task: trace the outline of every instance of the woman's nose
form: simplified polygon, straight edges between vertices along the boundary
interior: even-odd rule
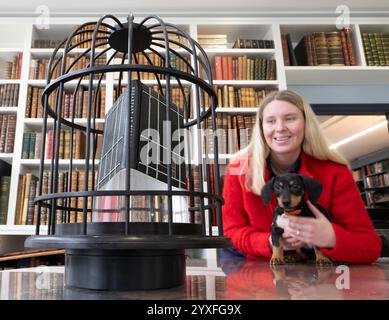
[[[284,121],[280,120],[278,122],[277,120],[276,126],[276,130],[278,131],[282,131],[286,128],[285,123]]]

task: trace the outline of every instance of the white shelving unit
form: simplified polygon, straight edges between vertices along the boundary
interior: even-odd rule
[[[389,84],[389,67],[352,66],[338,67],[321,67],[299,66],[287,66],[285,69],[287,83],[291,85],[378,85]]]
[[[183,28],[196,40],[199,34],[227,34],[227,48],[219,49],[205,49],[212,65],[215,56],[231,56],[235,57],[244,55],[276,60],[276,80],[255,80],[251,81],[241,80],[217,80],[213,83],[218,86],[229,85],[239,88],[246,87],[252,87],[256,89],[271,88],[285,89],[291,85],[362,85],[389,84],[389,67],[371,67],[367,66],[360,32],[389,32],[389,18],[372,19],[366,18],[354,18],[351,26],[353,33],[353,42],[357,62],[357,66],[351,67],[316,67],[284,66],[281,38],[282,33],[290,33],[294,45],[305,35],[317,31],[335,31],[335,21],[334,17],[324,18],[291,18],[219,17],[195,17],[191,18],[185,17],[161,17]],[[53,49],[39,48],[32,48],[32,40],[37,39],[63,39],[73,31],[77,25],[87,21],[98,20],[89,17],[85,18],[60,18],[50,17],[50,30],[38,29],[34,24],[34,18],[0,18],[0,58],[9,59],[16,54],[23,53],[21,77],[17,80],[0,79],[0,84],[20,84],[18,106],[8,107],[0,107],[0,113],[17,113],[17,120],[15,136],[15,145],[13,154],[0,154],[0,158],[12,165],[11,180],[7,224],[0,226],[0,234],[33,234],[35,230],[34,226],[14,225],[18,186],[19,174],[27,172],[37,172],[39,165],[39,159],[29,160],[21,159],[23,132],[30,130],[40,132],[43,123],[42,119],[25,119],[25,113],[28,85],[43,87],[47,84],[45,80],[34,80],[28,78],[31,59],[48,58]],[[232,49],[233,44],[237,38],[274,40],[274,49]],[[102,82],[106,90],[105,110],[108,111],[113,102],[113,88],[117,83],[112,74],[107,74],[106,79]],[[217,114],[233,114],[254,115],[257,108],[225,108],[221,107],[217,110]],[[85,160],[74,160],[73,165],[81,167],[85,165]],[[69,165],[69,160],[60,160],[60,166],[64,168]],[[221,154],[219,158],[228,160],[232,156],[227,154]],[[73,87],[77,81],[70,81],[66,86]],[[81,124],[85,123],[85,119],[76,119],[75,122]],[[154,85],[158,82],[149,80],[145,84]],[[84,49],[77,49],[75,53],[84,51]],[[197,138],[192,142],[197,146]],[[111,53],[108,51],[105,56],[109,57]],[[98,120],[97,123],[104,123],[104,120]],[[63,54],[62,48],[57,54]],[[52,125],[52,119],[47,125]],[[139,21],[143,17],[136,17]],[[173,87],[177,83],[172,81]],[[190,83],[184,82],[189,87]],[[102,48],[96,51],[101,52]]]

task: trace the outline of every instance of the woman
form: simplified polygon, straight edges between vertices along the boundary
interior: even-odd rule
[[[332,218],[330,223],[316,207],[310,206],[317,219],[291,216],[283,234],[286,251],[308,246],[317,246],[325,254],[333,260],[352,263],[373,263],[381,254],[381,240],[374,229],[346,161],[340,154],[330,148],[324,137],[318,122],[311,108],[301,95],[289,90],[270,93],[262,102],[257,113],[257,117],[251,140],[247,148],[240,151],[229,165],[224,182],[223,196],[225,201],[223,208],[223,222],[224,234],[231,239],[235,248],[249,258],[271,257],[270,231],[276,201],[273,197],[271,205],[264,205],[260,197],[261,189],[273,175],[289,172],[296,172],[322,182],[323,190],[318,203],[328,211]]]

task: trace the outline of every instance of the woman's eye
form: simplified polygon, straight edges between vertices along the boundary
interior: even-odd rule
[[[266,122],[270,124],[274,124],[275,122],[275,120],[271,119],[267,120]]]
[[[288,117],[287,116],[286,121],[294,121],[295,119],[295,117]]]

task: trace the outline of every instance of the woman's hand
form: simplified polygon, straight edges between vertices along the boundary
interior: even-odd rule
[[[289,216],[284,216],[289,222],[284,230],[284,234],[289,244],[296,246],[302,243],[324,248],[331,248],[335,247],[336,241],[336,236],[331,223],[310,201],[307,201],[308,206],[317,219],[307,217]]]
[[[303,242],[298,239],[292,234],[291,234],[286,231],[285,231],[289,222],[285,216],[287,215],[285,214],[284,214],[279,217],[278,217],[276,222],[279,227],[285,230],[282,235],[283,239],[282,238],[283,246],[284,250],[288,251],[289,250],[296,250],[300,248],[305,247],[307,244]]]
[[[298,239],[294,236],[285,231],[282,236],[284,245],[283,244],[283,249],[287,251],[290,250],[296,250],[300,248],[305,247],[307,244],[304,242]]]

